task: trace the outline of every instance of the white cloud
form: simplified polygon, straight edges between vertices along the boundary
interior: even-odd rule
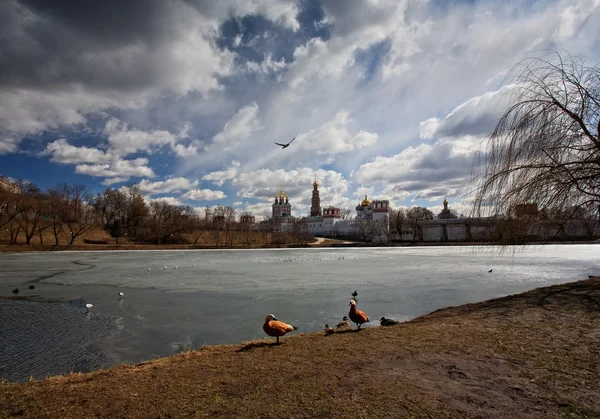
[[[420,138],[427,139],[449,137],[456,137],[468,135],[475,135],[486,136],[492,133],[494,128],[507,108],[510,99],[510,95],[514,92],[515,85],[511,85],[503,86],[500,90],[486,92],[482,95],[474,97],[459,105],[443,119],[433,118],[428,119],[420,123]]]
[[[202,143],[198,141],[193,141],[191,144],[187,145],[180,144],[176,144],[172,147],[175,153],[178,157],[185,158],[191,157],[198,156],[200,151],[204,147]]]
[[[151,153],[156,146],[160,147],[166,145],[170,145],[174,146],[177,140],[176,136],[167,131],[161,130],[152,131],[148,132],[136,129],[129,129],[127,125],[113,118],[106,122],[105,133],[107,134],[109,143],[116,154],[122,155],[126,155],[140,151]]]
[[[170,205],[175,206],[179,206],[184,205],[180,200],[174,197],[161,197],[157,198],[153,198],[155,199],[147,198],[146,197],[146,201],[149,202],[155,201],[160,202],[164,202]]]
[[[236,113],[225,125],[223,130],[212,138],[215,143],[235,143],[248,138],[262,127],[261,126],[258,117],[259,106],[254,102],[252,104],[239,109]]]
[[[140,191],[146,194],[151,195],[165,193],[176,192],[184,190],[188,190],[198,186],[198,181],[196,180],[192,182],[186,178],[180,177],[175,178],[171,178],[161,181],[152,182],[145,179],[138,184]]]
[[[69,144],[66,139],[60,139],[48,144],[41,155],[51,155],[50,161],[65,164],[93,163],[98,164],[107,163],[115,159],[111,154],[97,148],[85,147],[77,147]]]
[[[250,61],[246,62],[246,67],[249,72],[254,73],[260,73],[265,74],[276,73],[280,72],[286,68],[286,63],[283,57],[278,61],[274,61],[271,54],[266,54],[263,61],[258,63],[254,61]]]
[[[20,140],[16,138],[12,137],[0,137],[0,155],[6,154],[13,153],[17,151]]]
[[[99,177],[112,178],[112,180],[105,181],[105,184],[121,182],[133,177],[139,177],[150,178],[155,177],[154,171],[148,165],[148,159],[144,158],[138,158],[131,160],[119,160],[105,164],[78,164],[75,168],[75,172],[79,174],[83,174],[95,177]]]
[[[193,189],[184,194],[179,197],[180,199],[198,201],[209,201],[223,199],[227,197],[227,196],[223,191],[206,189]]]
[[[211,181],[214,184],[218,186],[222,186],[225,182],[227,180],[233,179],[237,174],[239,170],[240,165],[240,161],[232,161],[230,167],[224,170],[212,172],[207,174],[202,177],[203,180]]]
[[[317,129],[308,132],[299,136],[297,140],[300,147],[307,150],[316,150],[317,154],[336,153],[341,153],[350,151],[375,144],[378,138],[378,134],[360,131],[353,136],[349,131],[352,120],[349,117],[349,112],[345,110],[339,110],[333,120],[327,122]]]

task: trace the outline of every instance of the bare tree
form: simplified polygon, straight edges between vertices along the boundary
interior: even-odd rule
[[[391,210],[389,215],[390,233],[394,235],[398,235],[399,240],[402,240],[402,233],[404,230],[404,226],[407,225],[407,210],[403,208],[399,208],[395,210]]]
[[[340,212],[340,219],[343,220],[349,220],[353,218],[352,213],[353,212],[349,209],[341,209]]]
[[[98,225],[98,221],[95,208],[91,204],[92,198],[91,194],[84,185],[73,185],[66,188],[67,197],[65,202],[66,206],[64,214],[64,220],[69,230],[70,240],[69,245],[73,244],[77,237],[81,236],[94,226]]]
[[[428,209],[423,207],[419,207],[415,206],[406,211],[406,220],[408,224],[411,228],[413,232],[413,242],[415,242],[418,235],[419,241],[423,241],[423,235],[421,223],[423,221],[429,220],[433,220],[434,217],[432,212]]]
[[[510,209],[524,203],[535,203],[541,211],[556,209],[567,220],[576,217],[579,208],[584,208],[598,217],[598,209],[600,205],[600,67],[587,65],[584,60],[574,58],[566,53],[555,52],[550,59],[532,58],[523,61],[514,68],[509,80],[514,82],[509,105],[489,138],[486,152],[487,162],[482,173],[475,173],[474,181],[478,182],[473,205],[475,216],[502,214],[510,216]]]
[[[363,218],[359,219],[358,218],[353,221],[357,228],[357,236],[366,242],[370,242],[374,234],[374,220],[370,219]]]

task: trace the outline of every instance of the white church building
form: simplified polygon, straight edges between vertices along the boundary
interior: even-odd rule
[[[308,226],[308,230],[312,235],[329,237],[342,236],[356,237],[373,240],[374,241],[385,240],[389,231],[389,200],[369,200],[366,194],[365,199],[356,206],[356,215],[354,219],[346,220],[341,220],[341,209],[333,206],[321,208],[320,201],[320,194],[318,189],[319,183],[315,180],[313,186],[310,215],[305,221]]]

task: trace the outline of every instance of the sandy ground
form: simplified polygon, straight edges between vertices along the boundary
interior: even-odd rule
[[[328,336],[318,333],[285,337],[278,347],[270,340],[253,341],[238,345],[215,346],[133,366],[123,366],[87,374],[76,374],[23,384],[0,384],[0,417],[200,417],[482,417],[548,418],[561,417],[600,417],[600,277],[579,282],[541,288],[522,294],[437,311],[397,326],[340,331]]]

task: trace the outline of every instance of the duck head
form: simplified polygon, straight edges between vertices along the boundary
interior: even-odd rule
[[[265,319],[265,323],[267,323],[273,320],[277,320],[273,314],[267,314],[266,318]]]

